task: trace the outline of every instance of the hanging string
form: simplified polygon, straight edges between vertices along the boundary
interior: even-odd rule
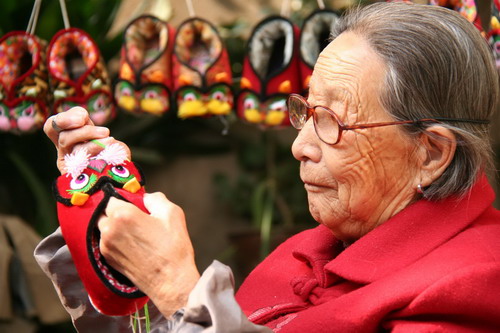
[[[41,0],[35,0],[34,3],[33,9],[30,17],[26,31],[29,34],[34,34],[37,23],[38,18],[41,5]]]
[[[68,29],[70,28],[70,25],[67,11],[65,3],[65,0],[59,0],[61,8],[61,10],[63,18],[65,28]]]
[[[229,130],[229,123],[225,116],[220,115],[218,116],[220,120],[223,125],[222,133],[220,133],[224,136],[228,134]]]
[[[186,4],[188,9],[189,16],[191,17],[195,17],[195,13],[194,8],[192,2],[192,0],[186,0]]]
[[[290,0],[282,0],[281,13],[280,13],[282,17],[289,17],[290,15]]]
[[[322,0],[317,0],[318,5],[319,9],[323,10],[325,7],[324,1]]]

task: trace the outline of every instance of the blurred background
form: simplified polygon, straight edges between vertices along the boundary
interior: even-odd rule
[[[133,161],[141,166],[146,177],[147,192],[160,191],[185,210],[189,230],[197,256],[197,266],[201,272],[215,259],[232,266],[238,286],[246,274],[278,243],[292,234],[317,225],[309,215],[305,192],[299,177],[298,162],[293,159],[289,148],[296,134],[294,129],[264,130],[238,121],[235,116],[229,118],[229,132],[223,136],[223,127],[219,120],[210,118],[181,120],[176,117],[174,109],[162,117],[137,117],[120,112],[109,125],[113,136],[129,145],[132,151]],[[51,190],[52,183],[59,174],[55,163],[57,155],[52,144],[40,131],[26,135],[0,134],[0,220],[19,221],[33,231],[22,231],[30,234],[31,246],[57,228],[56,206]],[[123,42],[123,30],[131,20],[147,12],[167,21],[175,28],[189,17],[188,6],[185,0],[67,0],[66,4],[71,26],[83,29],[97,42],[112,79],[117,76],[120,49]],[[298,25],[319,6],[316,0],[193,0],[194,13],[217,26],[229,53],[236,88],[239,84],[246,42],[254,26],[269,14],[280,14],[284,2],[290,9],[290,19]],[[69,332],[73,329],[64,313],[43,321],[35,312],[27,313],[16,307],[8,276],[9,262],[0,262],[0,332]],[[0,35],[15,30],[25,30],[33,7],[33,0],[2,1],[0,13]],[[58,30],[64,28],[59,2],[55,0],[43,0],[35,34],[48,42]],[[341,12],[353,5],[367,1],[345,0],[324,1],[327,8]],[[491,1],[478,2],[478,14],[490,17]],[[7,245],[0,244],[0,254],[13,241],[7,236]],[[2,312],[7,304],[11,305],[8,311]],[[496,150],[499,140],[494,138]],[[10,325],[17,322],[15,330]]]

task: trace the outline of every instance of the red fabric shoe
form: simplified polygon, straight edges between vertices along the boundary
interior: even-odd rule
[[[48,92],[47,73],[45,61],[45,51],[46,43],[35,36],[22,31],[14,31],[7,34],[0,39],[0,131],[11,132],[19,134],[33,131],[42,127],[49,114],[49,109],[47,105],[49,96]]]
[[[313,12],[304,20],[301,31],[299,42],[300,68],[301,85],[302,93],[306,96],[309,85],[309,81],[313,71],[314,66],[320,53],[328,44],[332,28],[339,17],[337,13],[331,10],[322,9]]]
[[[53,36],[48,49],[48,68],[50,81],[54,99],[54,109],[56,113],[63,112],[74,106],[81,106],[87,109],[92,120],[97,125],[104,124],[115,116],[115,109],[110,90],[110,82],[106,68],[96,44],[92,38],[84,31],[76,28],[70,28],[61,30]]]
[[[54,192],[57,202],[58,217],[62,233],[71,254],[80,278],[94,307],[103,314],[113,316],[119,316],[132,314],[145,305],[148,299],[143,293],[124,276],[108,265],[99,250],[100,233],[97,227],[97,221],[99,217],[103,213],[110,198],[114,197],[134,204],[146,213],[147,211],[143,204],[144,188],[144,179],[142,174],[132,161],[126,160],[126,154],[119,144],[109,146],[94,158],[90,158],[85,149],[66,156],[66,173],[58,177],[54,185]]]
[[[500,0],[494,0],[493,7],[491,22],[491,30],[488,32],[487,37],[489,43],[492,49],[493,54],[496,64],[497,69],[500,74]]]
[[[124,42],[122,48],[119,75],[114,91],[115,99],[120,109],[133,113],[147,113],[157,115],[162,115],[170,109],[170,96],[172,88],[171,60],[175,31],[169,24],[152,15],[143,15],[130,22],[124,32]]]
[[[241,90],[237,100],[238,116],[245,121],[264,127],[273,127],[289,125],[288,113],[286,105],[286,98],[291,93],[301,93],[301,87],[299,73],[298,43],[299,29],[288,19],[278,16],[272,16],[263,20],[255,27],[247,44],[247,54],[244,60],[241,83]]]
[[[232,75],[228,54],[224,44],[215,26],[207,21],[200,18],[190,18],[182,23],[177,29],[173,57],[173,64],[174,86],[179,118],[187,118],[200,116],[205,117],[213,115],[222,116],[228,115],[233,108]]]

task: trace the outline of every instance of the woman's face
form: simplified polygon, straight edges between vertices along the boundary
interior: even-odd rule
[[[312,116],[299,133],[293,144],[292,151],[295,158],[301,162],[300,175],[307,191],[310,211],[315,219],[329,228],[336,237],[347,242],[353,242],[394,215],[409,204],[414,198],[419,180],[416,160],[413,155],[416,144],[403,134],[402,129],[400,125],[344,131],[340,142],[333,146],[324,143],[316,136]],[[321,105],[331,108],[346,125],[389,121],[393,121],[379,103],[379,95],[384,83],[386,65],[370,46],[365,39],[353,33],[348,32],[342,34],[326,47],[317,61],[310,83],[308,102],[312,105]]]

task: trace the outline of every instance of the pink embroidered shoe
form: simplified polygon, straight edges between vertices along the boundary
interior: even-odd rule
[[[145,15],[137,18],[131,22],[125,30],[121,56],[119,76],[114,89],[115,99],[120,109],[133,113],[147,113],[157,115],[162,115],[170,109],[170,96],[172,88],[171,59],[175,31],[169,24],[153,16]]]
[[[314,66],[320,53],[328,44],[332,28],[340,16],[335,12],[330,10],[323,9],[315,11],[304,20],[300,35],[299,44],[300,66],[301,88],[305,96],[309,86],[309,81],[313,71]]]
[[[299,29],[289,20],[280,16],[271,16],[260,22],[254,29],[247,45],[247,54],[244,60],[241,83],[240,81],[241,91],[237,99],[238,116],[247,122],[263,127],[276,127],[289,125],[288,113],[286,105],[286,98],[291,93],[301,93],[301,87],[299,73],[298,41]]]
[[[182,23],[178,28],[175,40],[173,59],[174,88],[178,111],[177,115],[181,118],[200,117],[206,117],[214,115],[221,116],[229,115],[233,106],[233,95],[231,87],[232,81],[232,74],[226,48],[216,28],[207,21],[200,18],[190,18]]]
[[[45,49],[46,43],[34,35],[21,31],[14,31],[7,34],[0,39],[0,131],[19,134],[33,131],[42,127],[49,113],[47,105],[48,99],[48,93],[47,74],[45,62]]]
[[[54,99],[54,109],[56,113],[63,112],[74,106],[81,106],[87,109],[92,120],[97,125],[105,124],[115,116],[115,110],[110,89],[110,82],[106,68],[97,46],[93,39],[85,31],[75,28],[59,30],[50,42],[47,55],[49,76]]]
[[[500,0],[494,0],[492,17],[490,22],[491,30],[488,32],[487,37],[488,41],[492,49],[492,51],[495,61],[497,69],[500,74]]]

